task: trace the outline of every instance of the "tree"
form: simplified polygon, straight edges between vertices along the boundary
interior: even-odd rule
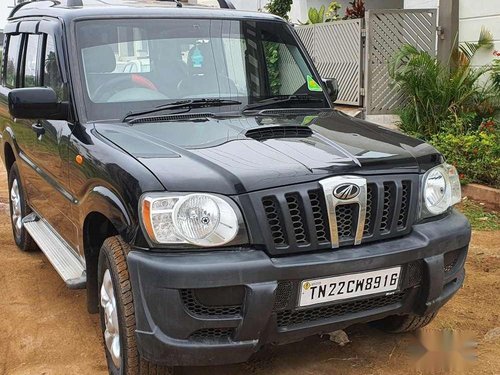
[[[281,17],[287,20],[289,19],[288,14],[291,10],[291,5],[292,7],[293,0],[271,0],[265,7],[265,8],[268,12]]]

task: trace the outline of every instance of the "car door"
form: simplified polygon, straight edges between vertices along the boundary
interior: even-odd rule
[[[6,33],[4,53],[5,53],[2,80],[2,85],[0,89],[0,96],[2,103],[1,119],[4,132],[10,134],[20,158],[17,159],[17,163],[26,193],[26,197],[31,207],[32,205],[32,199],[36,194],[36,189],[32,188],[38,184],[35,181],[37,176],[35,170],[23,162],[23,150],[28,150],[32,148],[33,132],[28,128],[28,124],[25,120],[13,119],[9,114],[7,101],[8,95],[11,90],[22,86],[21,69],[23,62],[24,44],[26,41],[26,33],[19,32],[21,22],[8,24],[6,28]]]
[[[76,233],[76,228],[70,217],[72,198],[67,189],[69,184],[68,169],[68,144],[72,129],[72,125],[66,121],[41,119],[31,120],[16,120],[16,136],[19,149],[19,155],[26,167],[27,185],[27,191],[31,207],[50,224],[62,238],[66,240],[73,248],[77,248]],[[67,89],[62,79],[61,69],[56,42],[56,37],[52,34],[43,32],[37,33],[25,32],[22,37],[22,43],[19,73],[19,87],[33,87],[42,86],[54,88],[60,102],[68,100]]]

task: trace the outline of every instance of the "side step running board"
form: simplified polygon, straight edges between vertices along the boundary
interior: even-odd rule
[[[71,248],[54,232],[50,226],[36,216],[37,215],[33,213],[23,218],[23,225],[45,255],[66,284],[69,289],[83,289],[86,285],[86,275],[84,266]]]

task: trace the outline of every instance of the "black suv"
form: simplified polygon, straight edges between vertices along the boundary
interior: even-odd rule
[[[160,373],[173,366],[225,364],[245,361],[265,344],[288,342],[340,329],[357,322],[370,322],[390,332],[412,331],[427,324],[463,284],[465,259],[470,239],[470,224],[452,206],[461,200],[458,174],[433,147],[421,141],[345,115],[333,109],[337,91],[334,80],[322,81],[292,27],[281,19],[271,15],[223,9],[180,7],[174,3],[153,7],[76,5],[72,2],[44,1],[23,3],[12,12],[5,33],[0,92],[0,151],[8,172],[13,232],[17,245],[24,251],[41,249],[70,288],[87,288],[89,313],[99,312],[110,374]]]

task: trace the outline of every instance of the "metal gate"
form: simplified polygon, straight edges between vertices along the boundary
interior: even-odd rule
[[[362,19],[357,19],[353,20],[346,20],[308,26],[301,26],[296,29],[300,37],[313,60],[322,78],[336,78],[339,83],[340,91],[336,103],[360,106],[362,102],[361,93],[362,95],[362,71],[361,67],[362,61]]]
[[[369,115],[378,114],[391,114],[403,99],[396,88],[392,86],[388,71],[388,62],[404,44],[410,44],[435,56],[436,52],[436,10],[419,9],[417,10],[367,10],[365,19],[345,20],[307,26],[300,26],[296,29],[300,37],[311,56],[322,78],[337,78],[340,87],[339,98],[336,103],[365,107],[365,113]]]
[[[365,86],[365,99],[364,106],[368,115],[387,114],[393,113],[395,109],[404,99],[398,91],[391,83],[388,71],[388,62],[403,45],[409,44],[429,53],[434,56],[436,52],[436,9],[430,10],[370,10],[366,12]]]

